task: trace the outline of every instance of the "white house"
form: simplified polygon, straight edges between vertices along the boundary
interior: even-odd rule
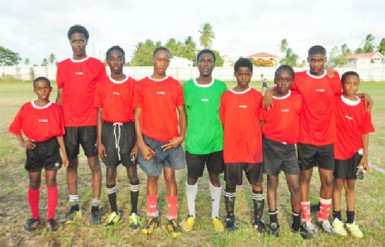
[[[191,61],[185,58],[174,56],[170,59],[170,63],[169,67],[172,68],[180,68],[189,67],[193,67],[193,61]]]
[[[348,63],[343,67],[367,67],[371,65],[372,64],[381,64],[385,63],[385,58],[381,53],[377,52],[369,52],[371,53],[353,54],[345,57],[348,59]]]

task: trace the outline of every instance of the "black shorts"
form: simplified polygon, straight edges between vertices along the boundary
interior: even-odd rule
[[[97,131],[96,126],[83,126],[79,127],[65,127],[66,133],[64,137],[64,140],[66,148],[68,158],[71,160],[76,157],[79,153],[79,145],[81,145],[83,149],[86,156],[89,157],[97,155],[96,141],[97,135]]]
[[[332,144],[321,146],[316,146],[308,144],[299,143],[297,144],[298,154],[298,158],[301,170],[306,170],[316,166],[323,169],[328,170],[334,170],[334,144]]]
[[[107,167],[117,167],[121,163],[126,167],[131,167],[136,163],[131,161],[130,156],[132,150],[135,145],[136,139],[134,124],[132,121],[127,123],[114,123],[104,122],[102,132],[102,142],[105,147],[107,156],[105,163]]]
[[[41,171],[43,168],[47,170],[57,170],[61,168],[62,164],[62,160],[60,155],[59,146],[56,138],[52,138],[44,142],[34,142],[35,148],[31,150],[26,148],[26,154],[27,160],[26,158],[25,168],[28,172],[32,172]]]
[[[344,160],[335,160],[335,164],[334,177],[337,179],[357,179],[356,175],[357,169],[357,167],[361,161],[362,155],[358,153],[355,153],[350,159]]]
[[[278,175],[282,171],[288,174],[299,175],[299,165],[294,144],[286,144],[280,143],[265,137],[263,137],[263,146],[264,168],[264,173],[268,175]]]
[[[254,164],[248,163],[227,163],[229,164],[225,164],[225,180],[233,184],[240,185],[242,185],[243,171],[244,171],[248,180],[250,184],[254,184],[258,182],[262,183],[263,181],[263,163],[258,163]]]
[[[208,172],[218,175],[223,172],[224,168],[223,153],[223,151],[214,152],[209,154],[202,155],[196,154],[192,154],[187,151],[186,150],[185,155],[188,171],[188,177],[195,179],[202,177],[204,169],[206,164]]]

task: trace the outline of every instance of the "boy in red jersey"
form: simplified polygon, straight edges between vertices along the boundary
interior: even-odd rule
[[[34,89],[34,93],[38,96],[37,100],[26,103],[22,106],[9,128],[10,132],[16,135],[21,146],[26,149],[26,153],[27,159],[24,167],[28,171],[29,177],[28,199],[32,215],[32,219],[29,219],[25,229],[31,232],[35,230],[40,223],[39,205],[39,201],[41,178],[41,170],[45,168],[45,175],[47,191],[48,205],[47,221],[45,225],[47,230],[55,232],[58,228],[55,218],[55,213],[58,195],[58,190],[56,180],[56,175],[58,170],[62,166],[66,168],[68,165],[68,160],[64,144],[63,137],[65,133],[63,115],[61,107],[56,104],[49,101],[49,98],[52,88],[48,79],[44,77],[38,77],[33,81]],[[60,156],[59,148],[61,150],[63,159]]]
[[[357,170],[368,171],[369,167],[368,162],[368,153],[369,133],[375,131],[371,121],[371,114],[365,110],[363,101],[356,95],[359,88],[359,76],[356,72],[348,71],[343,74],[341,80],[342,81],[343,95],[337,98],[335,104],[337,132],[337,137],[334,151],[335,157],[335,161],[333,203],[333,212],[334,220],[332,225],[335,233],[344,236],[348,236],[341,218],[340,202],[342,189],[345,188],[346,194],[347,211],[346,212],[347,216],[346,227],[353,237],[362,238],[363,234],[355,222],[355,182],[357,178],[356,174]],[[358,151],[362,149],[362,154]]]
[[[299,134],[299,116],[302,110],[302,98],[297,92],[290,90],[292,84],[294,79],[294,72],[291,66],[286,65],[282,65],[276,70],[274,81],[278,88],[273,93],[273,104],[269,110],[264,109],[261,111],[263,142],[264,171],[267,175],[267,194],[269,209],[268,213],[270,218],[269,230],[269,234],[273,235],[278,237],[279,223],[278,224],[277,197],[277,190],[280,171],[284,171],[286,176],[287,183],[291,196],[292,214],[293,220],[292,229],[297,232],[301,230],[300,218],[301,206],[299,175],[299,167],[295,149],[295,144],[297,143]]]
[[[252,197],[254,205],[254,217],[253,224],[259,232],[266,232],[266,226],[262,219],[264,204],[263,188],[262,186],[263,176],[262,161],[263,163],[262,146],[262,137],[259,116],[262,105],[262,97],[261,93],[248,86],[252,76],[253,66],[250,60],[245,58],[241,58],[234,64],[234,73],[237,80],[237,86],[223,93],[221,98],[220,115],[224,130],[224,147],[223,151],[224,155],[226,188],[224,196],[227,214],[226,219],[226,229],[231,230],[236,230],[236,222],[234,212],[234,206],[236,195],[236,185],[242,185],[243,170],[245,172],[248,180],[252,187]]]
[[[75,25],[68,30],[68,36],[73,52],[73,57],[60,62],[57,69],[57,77],[58,93],[56,102],[63,107],[65,128],[66,132],[64,139],[68,156],[70,163],[67,169],[67,182],[69,193],[69,199],[71,207],[68,213],[65,215],[64,222],[69,223],[73,222],[81,217],[81,212],[79,206],[79,198],[77,186],[77,178],[79,146],[81,144],[87,157],[92,176],[92,188],[93,196],[90,220],[90,224],[100,224],[100,218],[99,207],[100,201],[101,181],[102,177],[99,160],[97,155],[96,144],[97,109],[94,106],[94,98],[96,83],[103,80],[106,76],[106,70],[104,64],[100,61],[94,58],[87,56],[86,51],[89,35],[87,30],[83,26]]]
[[[137,141],[140,151],[138,158],[139,167],[147,174],[147,214],[149,217],[147,224],[143,230],[144,234],[151,234],[159,223],[159,214],[157,208],[158,187],[157,182],[160,174],[163,170],[166,188],[168,211],[168,230],[174,238],[181,234],[181,230],[177,222],[178,210],[178,199],[177,186],[175,176],[175,170],[183,169],[185,161],[183,149],[181,145],[185,138],[186,126],[186,116],[184,108],[183,90],[181,85],[177,80],[165,74],[170,62],[170,53],[165,47],[160,47],[154,50],[152,61],[154,65],[153,74],[143,79],[138,83],[134,97],[135,119],[135,126],[137,137]]]
[[[139,218],[137,214],[137,210],[139,190],[139,180],[135,160],[138,149],[135,145],[136,139],[134,124],[134,114],[133,105],[134,89],[137,82],[133,79],[123,73],[123,66],[125,62],[125,54],[123,49],[118,46],[113,46],[107,52],[106,59],[111,71],[110,77],[102,82],[98,83],[95,94],[95,106],[98,110],[97,146],[100,157],[105,163],[107,167],[106,172],[106,182],[108,198],[110,203],[112,213],[107,218],[106,226],[115,225],[119,222],[121,215],[118,210],[116,199],[116,185],[117,167],[121,162],[126,168],[128,177],[130,182],[131,200],[130,226],[134,229],[139,228]],[[131,161],[131,155],[135,155]]]

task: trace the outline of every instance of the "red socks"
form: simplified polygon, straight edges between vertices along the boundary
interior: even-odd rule
[[[158,196],[156,195],[147,195],[147,212],[148,216],[152,217],[156,217],[158,216],[157,205],[157,200]]]
[[[310,204],[310,201],[305,201],[307,202],[301,202],[302,223],[303,222],[311,221]]]
[[[29,187],[28,190],[28,199],[31,211],[32,217],[32,218],[36,218],[36,219],[40,217],[39,212],[39,200],[40,188],[34,190]]]
[[[50,219],[54,219],[55,217],[55,212],[57,204],[58,194],[58,189],[57,184],[53,187],[47,187],[47,193],[48,207],[47,220]]]
[[[168,219],[176,219],[178,214],[178,196],[176,195],[174,196],[167,196],[168,208]]]
[[[318,216],[318,221],[323,221],[328,220],[329,216],[330,209],[331,199],[326,199],[320,198],[320,210]]]

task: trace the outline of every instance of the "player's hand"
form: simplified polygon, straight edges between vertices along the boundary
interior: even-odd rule
[[[101,143],[98,143],[97,146],[99,156],[102,160],[104,162],[106,161],[106,157],[107,157],[105,146]]]
[[[32,150],[36,147],[36,145],[33,140],[28,140],[24,141],[24,142],[22,146],[25,148]]]
[[[69,166],[69,162],[68,158],[63,158],[63,159],[62,163],[63,161],[62,166],[63,168],[67,168]]]
[[[132,164],[133,162],[134,164],[137,159],[139,151],[139,147],[137,143],[136,143],[131,152],[130,157],[132,157],[131,160]]]
[[[357,168],[358,168],[364,171],[364,173],[368,173],[369,171],[369,165],[367,157],[362,157],[359,164],[358,164]]]
[[[373,104],[373,101],[369,95],[370,94],[364,93],[363,94],[363,98],[366,111],[370,112],[372,108]]]
[[[265,91],[262,104],[265,109],[269,110],[270,106],[273,106],[273,91],[268,89],[269,90],[265,90]]]
[[[179,146],[184,140],[184,138],[180,136],[176,137],[174,137],[170,142],[162,146],[162,150],[165,151],[166,151],[171,148],[175,148]]]
[[[140,146],[140,150],[144,159],[149,160],[156,156],[156,152],[147,145],[145,143],[141,148]]]
[[[331,78],[335,77],[334,76],[334,68],[327,66],[326,69],[327,75]]]

